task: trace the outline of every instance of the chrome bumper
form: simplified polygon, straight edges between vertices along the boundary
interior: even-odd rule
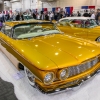
[[[83,79],[77,84],[70,86],[67,88],[61,88],[51,91],[46,92],[41,89],[37,84],[35,84],[35,88],[36,88],[41,92],[44,94],[52,95],[53,94],[57,94],[71,90],[75,91],[76,90],[80,88],[80,86],[88,81],[89,81],[95,76],[99,73],[100,73],[100,69],[98,70],[92,74],[86,77],[84,78],[86,79]]]

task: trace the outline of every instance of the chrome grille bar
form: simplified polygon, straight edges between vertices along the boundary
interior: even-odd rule
[[[99,62],[99,58],[97,56],[96,58],[92,59],[94,60],[88,61],[85,63],[75,66],[69,67],[69,77],[77,75],[84,72],[88,70],[98,63]]]

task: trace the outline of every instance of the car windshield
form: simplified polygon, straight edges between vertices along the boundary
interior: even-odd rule
[[[95,20],[93,19],[84,20],[80,19],[63,19],[65,20],[61,20],[59,23],[64,26],[68,26],[82,28],[92,28],[98,26]]]
[[[57,34],[61,33],[53,23],[32,23],[34,24],[30,23],[25,24],[19,25],[18,25],[14,27],[14,32],[12,37],[16,39],[20,39],[29,38],[41,36],[52,34]]]

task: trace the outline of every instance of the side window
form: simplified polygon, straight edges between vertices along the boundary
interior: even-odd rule
[[[76,19],[72,21],[71,24],[75,27],[79,28],[83,27],[83,24],[82,20],[78,20]]]
[[[92,19],[93,20],[89,20],[90,22],[90,27],[93,26],[97,26],[97,25],[96,21]]]
[[[5,26],[5,28],[4,33],[9,36],[11,35],[11,27],[9,26]]]
[[[92,28],[96,26],[98,26],[95,20],[91,19],[92,20],[87,20],[85,23],[85,27],[88,28]]]
[[[14,29],[14,33],[12,37],[15,38],[16,38],[20,35],[27,33],[30,31],[30,26],[28,26],[24,25],[26,26],[21,26],[17,27]]]
[[[85,28],[89,28],[90,26],[90,21],[88,19],[85,23]]]
[[[65,19],[63,20],[62,20],[58,23],[60,27],[61,26],[71,26],[69,24],[69,20]]]
[[[4,25],[1,29],[1,32],[4,33],[5,33],[5,29]]]

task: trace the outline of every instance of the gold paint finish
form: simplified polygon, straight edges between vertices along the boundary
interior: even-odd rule
[[[9,54],[8,57],[12,62],[11,56],[12,54],[12,58],[15,57],[16,61],[20,61],[16,63],[14,63],[17,67],[19,62],[20,63],[22,64],[30,70],[34,75],[36,79],[35,81],[42,89],[47,91],[50,89],[55,89],[60,87],[69,82],[71,82],[78,79],[81,79],[97,70],[98,69],[100,68],[100,63],[99,63],[87,71],[78,75],[74,76],[71,77],[64,80],[59,80],[59,76],[58,73],[60,73],[59,70],[63,70],[63,69],[82,64],[84,62],[89,61],[89,59],[91,59],[99,55],[100,53],[100,47],[98,46],[93,42],[78,38],[69,36],[65,34],[56,34],[44,36],[36,37],[31,39],[27,39],[17,40],[11,38],[5,34],[1,32],[0,33],[0,50],[2,46],[4,48],[6,48],[1,50],[6,50],[7,54]],[[45,85],[44,82],[44,78],[47,73],[51,72],[50,73],[54,72],[55,80],[49,85]],[[6,22],[7,25],[12,26],[16,25],[20,23],[28,23],[26,22]],[[5,51],[4,53],[6,54]]]
[[[79,38],[88,39],[89,40],[96,41],[97,38],[100,37],[100,26],[96,26],[92,28],[88,28],[76,27],[72,27],[69,25],[64,25],[66,26],[60,25],[58,22],[57,26],[61,31],[68,35],[73,36]]]

